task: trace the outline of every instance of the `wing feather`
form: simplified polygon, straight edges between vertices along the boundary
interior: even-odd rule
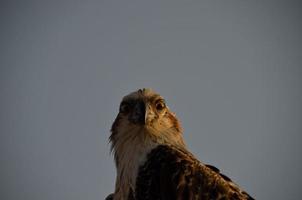
[[[226,176],[221,174],[219,170],[215,167],[210,165],[206,165],[200,162],[191,154],[185,150],[163,145],[159,146],[148,155],[147,161],[139,171],[136,187],[135,195],[137,200],[152,200],[176,200],[215,200],[253,200],[247,193],[242,190]]]

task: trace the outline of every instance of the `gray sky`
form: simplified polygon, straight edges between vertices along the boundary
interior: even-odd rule
[[[301,151],[302,115],[302,22],[302,5],[297,1],[132,1],[0,1],[0,86],[1,92],[0,137],[0,200],[100,200],[114,190],[115,170],[112,157],[109,152],[108,138],[111,125],[117,113],[120,100],[125,95],[139,88],[152,87],[165,97],[169,106],[179,117],[182,122],[188,147],[198,158],[219,168],[257,199],[283,199],[292,200],[300,198],[302,161]]]

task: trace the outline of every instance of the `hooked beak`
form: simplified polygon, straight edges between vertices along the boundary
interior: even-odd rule
[[[138,101],[134,106],[134,108],[132,112],[129,116],[129,121],[135,124],[138,124],[145,125],[146,123],[148,111],[146,104],[142,101]]]

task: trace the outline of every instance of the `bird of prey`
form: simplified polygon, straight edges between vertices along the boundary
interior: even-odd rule
[[[115,190],[113,194],[109,195],[106,199],[121,200],[251,200],[254,199],[226,176],[222,174],[216,167],[202,163],[187,149],[183,138],[181,125],[175,114],[169,110],[163,97],[153,91],[154,90],[144,88],[129,94],[123,98],[119,108],[119,112],[112,126],[110,138],[111,146],[114,155],[117,172]]]

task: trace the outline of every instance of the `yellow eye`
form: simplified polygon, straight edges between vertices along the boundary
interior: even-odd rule
[[[158,101],[155,106],[157,107],[155,108],[159,111],[163,110],[165,107],[166,107],[164,102],[160,101]]]
[[[120,107],[120,113],[124,113],[125,114],[129,112],[130,110],[130,105],[127,103],[122,103]]]

